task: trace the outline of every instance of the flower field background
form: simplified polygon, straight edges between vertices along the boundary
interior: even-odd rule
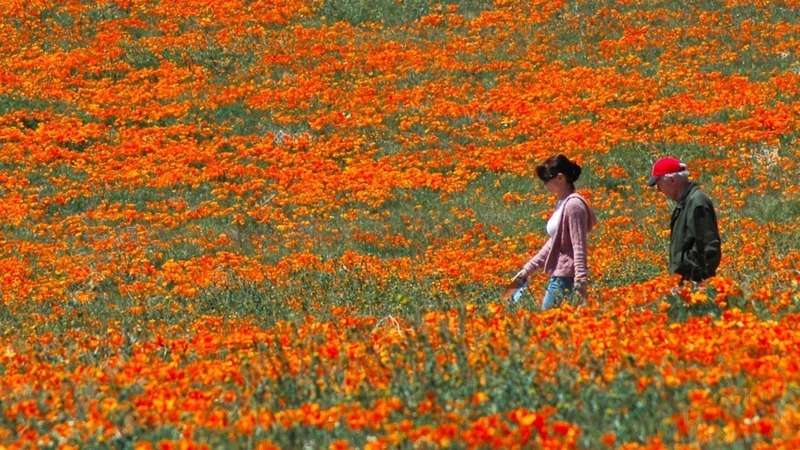
[[[800,446],[800,131],[800,1],[581,1],[275,0],[265,1],[4,1],[0,26],[0,447],[5,448],[682,448],[790,448]],[[586,304],[539,311],[541,274],[516,308],[499,303],[500,288],[541,244],[553,200],[537,181],[532,167],[557,152],[567,154],[585,167],[577,188],[589,199],[601,223],[589,238],[592,284]],[[721,272],[698,289],[673,290],[677,280],[665,273],[671,204],[645,184],[652,161],[666,154],[680,157],[716,204],[724,243]]]

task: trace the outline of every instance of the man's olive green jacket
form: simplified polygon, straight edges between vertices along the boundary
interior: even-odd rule
[[[700,190],[697,184],[693,182],[689,186],[685,195],[677,204],[672,214],[671,221],[670,249],[669,258],[669,272],[682,275],[683,280],[700,281],[715,275],[721,259],[721,241],[714,207],[707,195]]]

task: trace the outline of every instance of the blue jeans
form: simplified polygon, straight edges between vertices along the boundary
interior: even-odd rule
[[[557,306],[561,303],[562,300],[571,294],[574,284],[574,278],[570,277],[551,277],[542,303],[542,310],[547,310]]]

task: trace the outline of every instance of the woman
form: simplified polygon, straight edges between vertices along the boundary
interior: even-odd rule
[[[587,254],[587,234],[596,224],[596,218],[585,199],[575,191],[575,184],[581,173],[581,167],[562,154],[550,158],[541,165],[536,167],[536,172],[550,193],[558,197],[555,210],[547,222],[546,228],[549,238],[539,252],[530,259],[516,275],[515,279],[525,279],[536,270],[543,270],[551,276],[542,304],[542,309],[546,310],[556,306],[574,290],[585,296],[588,283]]]

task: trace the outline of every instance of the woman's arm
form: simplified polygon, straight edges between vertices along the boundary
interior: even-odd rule
[[[552,247],[552,238],[549,238],[542,247],[523,267],[516,275],[517,278],[524,278],[530,276],[531,273],[542,268],[546,258]]]
[[[587,262],[588,246],[587,238],[588,232],[588,207],[582,200],[577,201],[571,201],[564,205],[564,211],[567,228],[572,245],[575,279],[576,283],[585,286],[588,282],[588,266]]]

